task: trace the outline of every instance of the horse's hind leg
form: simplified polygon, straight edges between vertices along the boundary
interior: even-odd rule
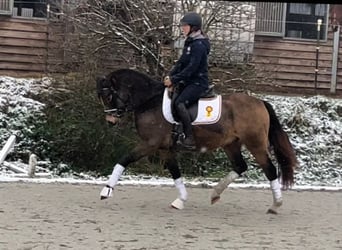
[[[266,144],[264,147],[260,146],[256,147],[253,147],[246,145],[255,158],[258,164],[260,165],[264,172],[267,178],[270,182],[270,186],[272,191],[273,199],[273,203],[272,205],[267,212],[270,213],[277,214],[277,211],[282,204],[282,196],[280,184],[278,180],[277,171],[276,167],[273,164],[270,158],[269,157],[268,152],[266,148]]]
[[[184,207],[184,203],[187,199],[188,196],[187,191],[183,182],[177,160],[175,158],[173,154],[172,157],[167,158],[165,162],[164,167],[168,169],[174,181],[176,187],[179,193],[179,197],[171,203],[171,207],[178,209],[183,209]]]
[[[227,188],[230,183],[231,183],[237,178],[244,172],[247,170],[247,165],[242,156],[241,151],[241,143],[238,141],[236,141],[232,143],[228,145],[227,145],[223,148],[225,151],[233,166],[233,170],[229,172],[227,176],[221,179],[219,183],[214,187],[211,197],[211,204],[213,204],[217,202],[220,198],[221,193]]]

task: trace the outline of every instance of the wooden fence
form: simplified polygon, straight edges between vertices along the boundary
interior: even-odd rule
[[[43,20],[37,20],[19,19],[2,16],[0,16],[0,75],[7,75],[17,76],[28,75],[37,75],[45,73],[47,70],[47,53],[49,44],[48,33],[48,28],[47,21]]]
[[[272,80],[275,84],[283,86],[291,87],[314,88],[315,84],[316,52],[316,41],[305,41],[286,39],[267,36],[255,36],[253,56],[253,61],[260,75]],[[321,41],[319,45],[318,69],[319,69],[317,76],[317,88],[329,89],[331,84],[333,48],[333,32],[329,32],[327,41]],[[339,63],[337,71],[337,89],[342,89],[342,63]],[[342,47],[340,44],[339,49],[339,54],[342,54]],[[340,34],[340,42],[342,37]]]

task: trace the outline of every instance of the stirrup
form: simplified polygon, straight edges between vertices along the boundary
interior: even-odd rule
[[[113,187],[111,187],[108,185],[106,185],[102,190],[100,194],[100,198],[101,200],[106,199],[110,197],[112,197]]]
[[[189,144],[185,144],[184,141],[185,140],[179,140],[178,142],[177,140],[177,145],[186,149],[190,150],[194,150],[196,149],[196,145],[195,143],[190,145]]]
[[[182,147],[188,150],[195,150],[196,149],[196,145],[193,145],[181,144],[181,148]]]

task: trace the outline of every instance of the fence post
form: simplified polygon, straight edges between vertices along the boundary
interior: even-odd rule
[[[33,178],[35,176],[35,172],[37,163],[37,156],[35,154],[31,154],[29,158],[29,162],[28,173],[29,178]]]
[[[338,24],[337,29],[334,33],[333,44],[333,53],[332,64],[332,68],[331,72],[332,72],[331,78],[331,82],[330,93],[336,94],[337,76],[338,64],[339,46],[340,28],[340,24],[339,26]]]

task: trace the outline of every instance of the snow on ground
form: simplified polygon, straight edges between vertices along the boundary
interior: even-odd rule
[[[296,184],[295,189],[330,190],[342,190],[342,100],[322,96],[306,97],[290,97],[270,95],[256,95],[259,97],[270,102],[273,106],[279,118],[290,138],[297,153],[300,167],[296,172]],[[44,104],[30,98],[30,96],[50,90],[51,81],[47,78],[39,79],[25,79],[6,77],[0,77],[0,147],[1,149],[11,134],[16,134],[20,139],[14,147],[25,152],[30,153],[30,147],[37,143],[27,139],[27,135],[35,132],[34,126],[26,124],[33,119],[40,123],[44,117],[43,111]],[[25,181],[44,183],[58,182],[71,183],[86,183],[103,185],[108,177],[95,178],[90,175],[80,173],[67,176],[56,176],[52,173],[51,177],[28,178],[15,174],[3,164],[0,168],[0,182]],[[142,185],[173,185],[172,179],[149,176],[124,176],[119,184]],[[269,184],[262,178],[253,179],[248,171],[245,178],[241,178],[238,183],[233,184],[232,187],[247,187],[268,188]],[[186,183],[191,186],[209,187],[215,184],[218,180],[198,179],[187,179]],[[20,159],[11,163],[26,168],[25,164]],[[256,171],[251,168],[250,172]]]

